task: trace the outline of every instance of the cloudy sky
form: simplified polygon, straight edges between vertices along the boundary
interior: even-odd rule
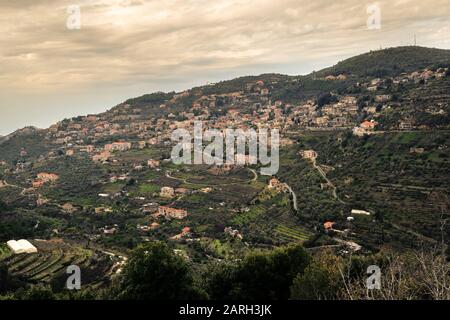
[[[412,44],[416,33],[418,45],[450,49],[450,0],[381,0],[377,2],[354,0],[140,0],[0,0],[0,136],[27,125],[45,127],[66,117],[101,112],[131,97],[155,91],[179,91],[195,86],[245,75],[273,72],[292,74],[304,74],[333,64],[342,59],[374,49]],[[381,29],[368,28],[367,20],[376,16],[376,11],[371,11],[376,2],[381,14]],[[80,8],[80,28],[78,29],[77,11],[74,5]]]

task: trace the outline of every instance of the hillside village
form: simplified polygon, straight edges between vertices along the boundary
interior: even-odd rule
[[[375,78],[363,83],[357,82],[354,86],[362,92],[356,95],[342,95],[333,93],[295,105],[281,100],[273,100],[271,90],[276,81],[269,83],[259,80],[246,84],[242,90],[225,94],[202,95],[202,90],[193,90],[171,95],[169,99],[151,109],[160,108],[161,117],[154,117],[145,110],[147,106],[135,106],[131,103],[124,103],[101,115],[92,115],[64,120],[44,130],[45,139],[53,146],[49,152],[41,155],[41,160],[59,156],[63,153],[67,156],[74,156],[78,154],[87,154],[95,161],[103,162],[111,159],[113,151],[125,151],[132,148],[141,149],[151,145],[171,145],[170,136],[172,131],[177,128],[192,130],[194,121],[203,121],[203,131],[212,128],[223,130],[228,128],[239,129],[259,128],[264,127],[277,128],[284,132],[291,130],[337,130],[352,129],[355,135],[361,136],[379,131],[412,130],[417,129],[430,130],[433,125],[416,123],[407,111],[397,122],[388,125],[378,120],[404,105],[409,106],[411,102],[398,96],[399,87],[410,84],[424,85],[429,81],[440,81],[446,77],[449,68],[439,68],[435,70],[423,70],[384,79]],[[449,106],[443,96],[442,101],[427,106],[423,112],[432,115],[447,116]],[[193,101],[191,105],[184,105],[183,111],[175,111],[178,103],[187,98]],[[331,80],[328,75],[324,81],[343,81],[348,79],[338,78]],[[22,149],[19,154],[26,157],[28,150]],[[285,145],[293,142],[286,138],[281,141]],[[386,95],[385,91],[394,92]]]

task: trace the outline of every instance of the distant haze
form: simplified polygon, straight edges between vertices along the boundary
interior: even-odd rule
[[[366,22],[369,16],[365,7],[371,3],[357,0],[330,1],[320,0],[163,0],[26,0],[16,1],[0,0],[0,125],[0,135],[5,135],[19,128],[30,125],[45,127],[66,117],[101,112],[129,98],[156,91],[179,91],[195,86],[242,76],[266,73],[303,74],[329,66],[345,58],[378,48],[413,44],[415,34],[418,45],[449,49],[450,45],[450,0],[388,0],[378,1],[381,12],[381,30],[368,30]],[[66,26],[68,5],[79,5],[81,10],[81,30],[69,30]]]

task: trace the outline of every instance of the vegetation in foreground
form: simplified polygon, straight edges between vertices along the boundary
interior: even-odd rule
[[[419,299],[446,300],[450,299],[450,276],[448,270],[448,262],[442,253],[410,251],[400,253],[384,252],[368,257],[357,256],[341,257],[326,251],[311,255],[301,245],[294,245],[267,251],[254,251],[240,260],[232,262],[216,261],[200,266],[195,266],[163,242],[150,242],[134,249],[122,273],[115,278],[110,286],[102,290],[82,289],[78,291],[65,290],[56,293],[51,286],[23,286],[20,280],[10,275],[4,265],[0,269],[0,300],[16,299],[21,300],[88,299],[151,300],[206,300],[230,300],[243,299],[252,300],[263,299],[284,300],[289,299],[310,300],[317,299],[322,300],[349,299],[354,300],[391,299]],[[370,264],[381,267],[381,288],[377,290],[366,290],[367,268]]]

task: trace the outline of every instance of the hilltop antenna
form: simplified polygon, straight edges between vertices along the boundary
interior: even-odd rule
[[[414,46],[417,46],[417,41],[416,34],[414,34]]]

